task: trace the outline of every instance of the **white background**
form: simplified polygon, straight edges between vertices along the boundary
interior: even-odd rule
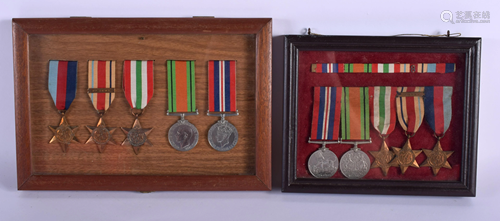
[[[500,13],[498,2],[473,0],[465,1],[442,1],[430,0],[408,1],[397,0],[389,1],[336,1],[290,0],[286,1],[256,0],[252,1],[222,0],[205,1],[201,0],[167,1],[133,0],[77,0],[73,1],[53,0],[21,0],[11,1],[3,0],[0,7],[0,95],[1,99],[0,120],[0,220],[202,220],[409,220],[499,220],[500,198],[499,187],[500,155],[498,133],[500,120],[498,116],[500,75],[498,70],[500,42],[499,33]],[[16,172],[13,72],[11,18],[30,17],[57,17],[80,16],[105,17],[190,17],[194,15],[199,16],[207,15],[219,17],[273,17],[273,35],[302,34],[305,27],[311,27],[315,33],[338,35],[392,35],[404,33],[442,34],[449,30],[462,33],[465,37],[482,36],[481,101],[480,105],[477,197],[473,198],[316,194],[280,193],[281,159],[280,106],[274,106],[273,151],[273,190],[269,192],[157,192],[146,194],[130,192],[64,191],[17,191]],[[443,10],[460,11],[490,11],[490,24],[452,24],[441,21],[440,14]],[[274,89],[281,89],[282,55],[281,47],[274,46]],[[282,99],[277,95],[273,99]]]

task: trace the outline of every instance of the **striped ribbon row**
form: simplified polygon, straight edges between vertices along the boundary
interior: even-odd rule
[[[370,139],[369,130],[369,120],[381,135],[389,135],[395,128],[396,116],[402,128],[410,134],[414,134],[421,125],[425,114],[428,123],[438,136],[442,136],[449,127],[451,120],[451,107],[452,87],[435,86],[427,87],[400,87],[379,86],[375,87],[314,87],[313,115],[311,131],[311,140],[338,140],[339,134],[343,140],[365,140]]]
[[[180,61],[168,60],[167,63],[168,101],[168,108],[169,112],[196,112],[195,85],[195,61]]]
[[[456,68],[454,63],[321,63],[317,64],[312,64],[311,72],[316,73],[450,73],[455,72]]]
[[[106,88],[115,89],[115,80],[116,76],[115,71],[115,61],[104,61],[92,60],[88,62],[88,88]],[[114,100],[115,96],[115,92],[109,93],[104,93],[89,93],[89,96],[95,109],[99,111],[106,111]]]

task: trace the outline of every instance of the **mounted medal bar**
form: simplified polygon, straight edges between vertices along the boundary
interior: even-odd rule
[[[283,144],[284,150],[282,191],[287,192],[307,192],[426,195],[475,196],[475,185],[477,142],[478,91],[480,38],[363,37],[351,36],[285,36],[285,76]],[[339,106],[334,105],[333,97],[338,96],[341,100]],[[337,92],[336,96],[331,95],[328,90]]]

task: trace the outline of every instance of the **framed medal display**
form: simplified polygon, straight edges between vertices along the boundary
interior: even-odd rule
[[[15,78],[18,190],[117,190],[140,191],[189,190],[271,190],[271,18],[252,18],[225,19],[201,17],[197,18],[69,18],[13,19],[14,74]]]
[[[311,35],[307,36],[284,36],[285,61],[284,76],[283,146],[284,150],[282,192],[308,192],[419,195],[475,196],[480,56],[481,38],[425,37],[392,37],[326,36]]]

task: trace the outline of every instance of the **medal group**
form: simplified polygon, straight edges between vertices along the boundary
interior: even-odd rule
[[[236,105],[236,60],[210,60],[208,64],[208,84],[209,104],[207,116],[218,116],[222,118],[208,130],[208,142],[216,151],[228,151],[235,147],[238,140],[238,133],[236,127],[225,119],[225,117],[239,115]],[[181,151],[189,151],[198,144],[199,133],[196,127],[183,117],[190,115],[198,115],[196,104],[195,75],[195,61],[185,61],[167,60],[168,107],[166,115],[171,116],[180,116],[180,120],[170,127],[167,135],[169,142],[174,149]],[[132,146],[134,153],[139,155],[140,147],[145,144],[152,145],[148,137],[154,128],[143,128],[139,120],[149,102],[153,98],[154,86],[154,60],[124,60],[123,65],[123,92],[135,119],[131,128],[120,127],[126,135],[126,139],[120,144]],[[87,92],[99,118],[97,126],[85,126],[91,134],[86,143],[96,143],[99,153],[104,153],[107,144],[117,144],[111,137],[117,128],[107,128],[102,118],[112,103],[115,97],[116,61],[88,60],[88,88]],[[50,60],[48,86],[50,94],[58,111],[62,116],[59,126],[48,126],[54,134],[49,143],[59,142],[63,152],[67,152],[68,144],[78,142],[75,133],[79,126],[69,126],[65,114],[76,96],[77,80],[77,61]]]
[[[402,87],[380,86],[370,87],[314,87],[314,95],[311,134],[308,142],[323,145],[310,156],[308,162],[308,170],[315,178],[330,178],[336,173],[339,167],[342,174],[349,179],[358,179],[364,177],[371,168],[380,168],[385,177],[390,167],[399,167],[403,175],[409,167],[431,167],[435,176],[441,168],[452,169],[447,160],[454,151],[443,151],[440,141],[449,127],[452,115],[451,102],[453,88],[448,86]],[[379,64],[328,63],[324,64],[312,64],[312,73],[450,73],[455,72],[455,64],[449,63],[430,63],[408,64],[397,63],[387,64]],[[432,150],[425,149],[419,150],[413,150],[409,139],[414,136],[424,120],[424,115],[427,122],[434,132],[437,142]],[[370,167],[370,158],[357,145],[371,143],[370,132],[370,123],[383,139],[379,151],[368,151],[375,158]],[[396,127],[396,118],[408,138],[402,148],[395,147],[389,148],[385,141]],[[340,162],[334,152],[327,148],[326,144],[353,144],[354,146],[341,157]],[[415,159],[423,151],[427,158],[420,166]]]

